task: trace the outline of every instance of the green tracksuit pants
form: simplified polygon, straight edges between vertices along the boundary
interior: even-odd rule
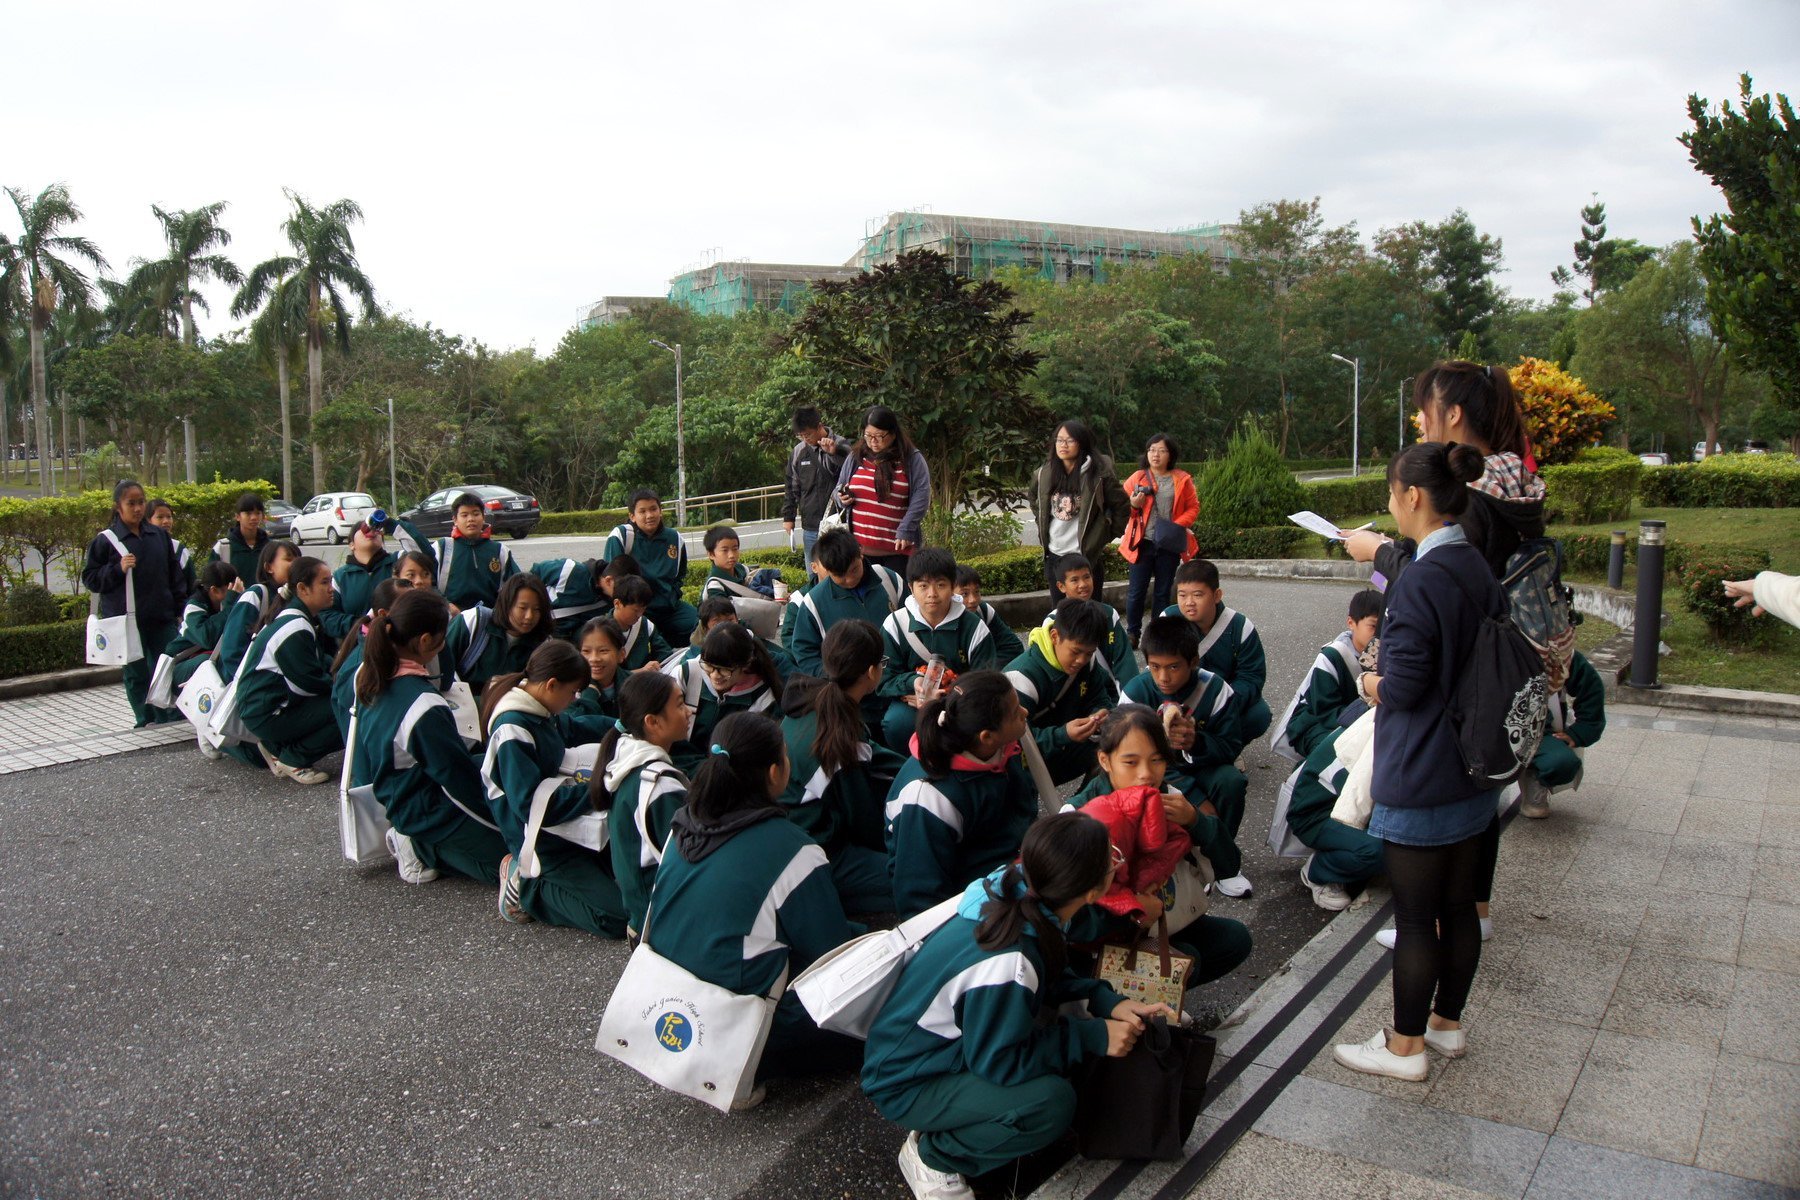
[[[933,1078],[922,1084],[898,1124],[920,1132],[919,1153],[924,1162],[935,1169],[974,1177],[998,1169],[1018,1158],[1044,1148],[1062,1134],[1073,1121],[1076,1103],[1075,1087],[1063,1075],[1047,1075],[1016,1085],[1000,1086],[967,1072]]]
[[[1328,818],[1315,829],[1299,839],[1314,851],[1307,874],[1314,884],[1336,884],[1355,887],[1384,872],[1384,855],[1382,842],[1363,831]]]
[[[561,842],[552,835],[541,837],[536,846],[541,871],[536,879],[520,879],[521,906],[535,919],[545,923],[582,929],[602,937],[623,938],[626,928],[624,899],[602,856],[582,848]]]
[[[457,824],[437,841],[428,842],[421,838],[413,839],[414,850],[425,866],[442,871],[447,870],[492,886],[498,886],[498,867],[506,852],[506,846],[499,833],[465,817],[459,817]]]
[[[144,656],[140,660],[123,666],[123,683],[127,699],[133,715],[135,727],[140,728],[169,719],[165,714],[173,711],[175,719],[183,719],[178,711],[153,708],[146,703],[148,688],[158,660],[179,631],[179,625],[175,622],[149,625],[139,622],[139,634]]]
[[[1246,809],[1247,777],[1230,763],[1206,767],[1183,766],[1178,773],[1170,773],[1170,783],[1180,789],[1194,805],[1210,800],[1217,813],[1219,833],[1213,843],[1202,847],[1219,878],[1228,879],[1240,873],[1243,858],[1235,841]]]
[[[244,724],[267,751],[286,765],[297,768],[309,767],[332,753],[343,749],[344,741],[339,731],[329,696],[298,697],[277,713],[253,721],[246,717]]]
[[[1578,784],[1582,772],[1583,764],[1574,749],[1555,737],[1546,735],[1540,745],[1532,764],[1543,786],[1552,789]]]
[[[896,911],[887,855],[858,845],[847,845],[831,861],[832,878],[845,912],[857,914],[890,913]]]

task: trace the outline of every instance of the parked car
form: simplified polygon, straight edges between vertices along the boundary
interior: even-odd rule
[[[369,513],[378,507],[370,494],[358,492],[323,493],[310,499],[291,523],[291,538],[296,545],[303,545],[310,541],[327,541],[334,545],[346,542],[352,530]]]
[[[1669,454],[1660,452],[1648,452],[1637,455],[1642,465],[1655,467],[1671,465],[1671,458]]]
[[[1697,461],[1702,460],[1710,454],[1718,454],[1723,453],[1723,447],[1717,443],[1713,444],[1709,452],[1706,441],[1702,440],[1695,443],[1693,450],[1693,458]]]
[[[276,498],[267,502],[265,509],[265,519],[263,527],[271,539],[284,539],[291,538],[294,519],[300,514],[300,508],[283,499]]]
[[[413,522],[424,536],[432,538],[449,535],[453,526],[452,502],[464,493],[473,493],[482,500],[488,522],[496,533],[507,533],[516,538],[524,538],[536,527],[542,516],[538,502],[533,496],[503,486],[487,484],[449,486],[434,492],[414,508],[399,515]]]
[[[1745,441],[1742,447],[1742,453],[1756,455],[1767,455],[1770,449],[1766,441],[1752,439]]]

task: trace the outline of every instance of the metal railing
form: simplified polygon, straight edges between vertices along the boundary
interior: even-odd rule
[[[778,519],[785,496],[785,483],[711,494],[687,497],[687,525],[691,527],[726,520],[737,522]]]

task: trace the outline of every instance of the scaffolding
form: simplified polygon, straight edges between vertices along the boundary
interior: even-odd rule
[[[631,315],[633,311],[656,305],[667,303],[666,297],[657,296],[608,296],[578,309],[578,326],[584,331],[600,326],[613,324]]]
[[[955,272],[982,279],[1002,268],[1017,267],[1032,271],[1047,281],[1064,282],[1077,278],[1104,281],[1109,267],[1176,255],[1208,257],[1220,271],[1238,254],[1230,227],[1217,224],[1163,231],[1043,223],[908,211],[895,213],[865,237],[862,247],[845,265],[863,271],[893,260],[909,250],[928,249],[944,254]]]
[[[856,268],[826,265],[754,263],[742,259],[710,264],[672,278],[667,301],[703,315],[733,315],[753,309],[798,311],[810,286],[821,280],[848,280],[860,273]]]

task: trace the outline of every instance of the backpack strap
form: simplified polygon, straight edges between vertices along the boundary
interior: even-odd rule
[[[1237,613],[1229,607],[1222,607],[1217,615],[1213,628],[1202,640],[1199,649],[1199,656],[1203,659],[1210,650],[1219,640],[1230,626]]]
[[[440,594],[447,594],[454,556],[454,540],[449,537],[443,537],[436,540],[436,552],[439,564],[438,590]]]
[[[136,568],[129,568],[124,571],[125,579],[126,616],[134,618],[136,613],[134,574]],[[106,538],[118,554],[121,560],[130,553],[122,541],[111,529],[107,528],[101,531],[101,535]],[[97,615],[99,604],[99,594],[94,592],[91,600],[90,611]]]
[[[470,644],[458,661],[457,668],[459,676],[465,679],[481,657],[491,637],[490,618],[491,611],[486,605],[478,605],[461,615],[470,628]]]

